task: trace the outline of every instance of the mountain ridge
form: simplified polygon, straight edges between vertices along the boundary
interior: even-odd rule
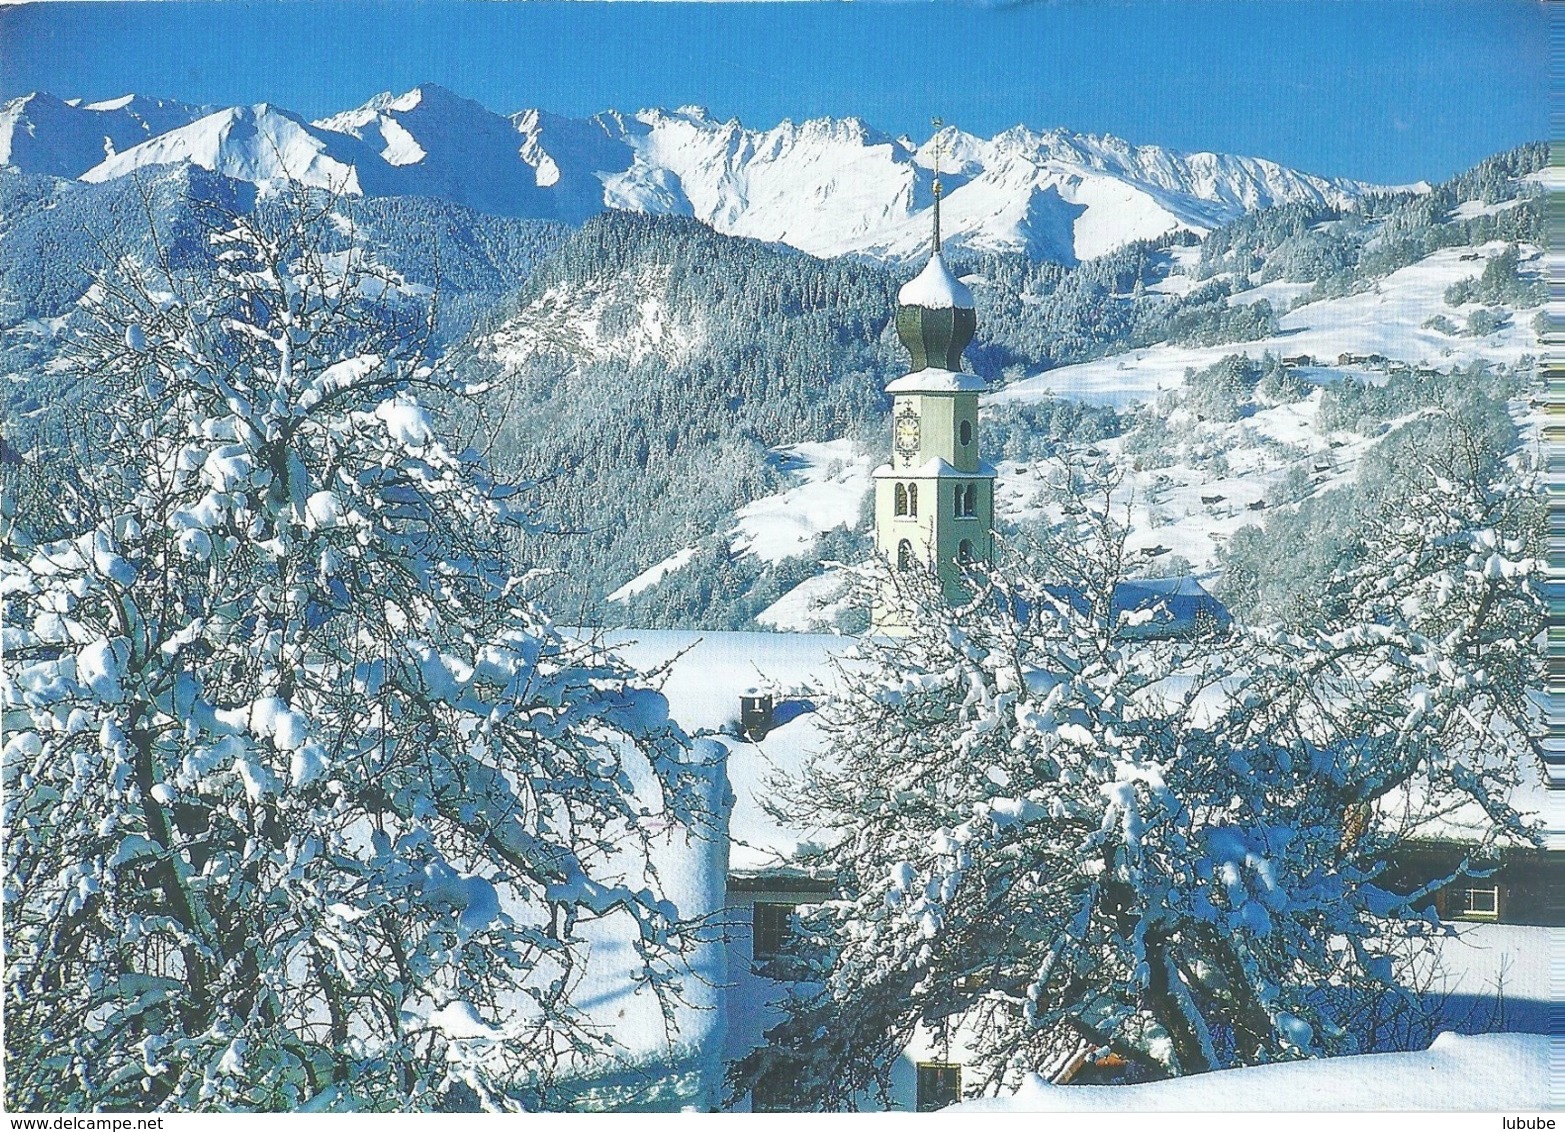
[[[186,161],[258,184],[287,176],[356,196],[435,196],[494,214],[579,223],[605,209],[692,216],[721,232],[781,243],[820,257],[857,254],[894,262],[915,258],[928,246],[937,147],[945,189],[941,220],[948,245],[978,252],[1014,252],[1069,264],[1180,229],[1201,235],[1252,210],[1290,202],[1347,207],[1378,187],[1349,179],[1316,176],[1261,158],[1207,152],[1185,153],[1115,137],[1017,125],[986,139],[947,126],[922,144],[887,134],[859,117],[819,117],[757,129],[692,106],[570,118],[535,107],[503,115],[433,83],[401,93],[381,92],[358,107],[308,121],[277,106],[204,108],[140,99],[161,109],[155,119],[142,115],[139,138],[128,126],[106,142],[101,115],[129,115],[139,96],[75,107],[51,95],[33,94],[0,107],[0,162],[28,171],[102,182],[157,164]],[[78,169],[97,145],[98,162]]]

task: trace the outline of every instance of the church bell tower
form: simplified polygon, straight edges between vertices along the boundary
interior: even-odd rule
[[[925,268],[899,292],[895,327],[911,358],[911,371],[886,385],[892,400],[892,460],[874,471],[876,498],[875,523],[877,548],[896,571],[926,570],[935,573],[949,602],[964,596],[963,565],[992,559],[994,469],[979,458],[978,396],[987,386],[981,377],[961,371],[962,353],[976,331],[976,315],[971,292],[947,267],[941,250],[940,219],[941,184],[936,163],[933,248]],[[894,633],[901,629],[893,609],[881,602],[872,613],[872,631]]]

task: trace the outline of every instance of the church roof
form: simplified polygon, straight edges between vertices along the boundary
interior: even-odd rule
[[[1225,631],[1232,623],[1232,618],[1224,605],[1192,577],[1130,579],[1115,583],[1112,600],[1112,614],[1122,619],[1120,636],[1140,638],[1165,638],[1182,636],[1212,628]],[[1045,588],[1057,599],[1063,599],[1084,612],[1090,603],[1084,593],[1072,586],[1052,585]]]
[[[896,469],[889,463],[878,466],[872,473],[873,478],[952,478],[961,479],[986,478],[997,478],[997,472],[994,466],[987,461],[979,460],[976,471],[961,471],[942,458],[934,457],[915,469]]]
[[[935,393],[980,392],[987,390],[987,381],[978,375],[941,368],[929,367],[912,372],[887,384],[886,391],[891,394],[906,393]]]
[[[898,295],[898,305],[923,307],[927,309],[975,309],[971,292],[948,268],[941,253],[936,250],[921,273],[902,287]]]

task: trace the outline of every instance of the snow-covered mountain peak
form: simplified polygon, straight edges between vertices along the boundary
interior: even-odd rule
[[[432,84],[423,84],[399,95],[394,95],[390,92],[384,92],[371,99],[367,106],[379,111],[394,112],[399,111],[404,112],[411,111],[423,105],[431,92],[439,92],[436,97],[450,93]]]
[[[426,113],[459,112],[497,116],[475,101],[464,97],[438,84],[424,83],[400,94],[389,91],[378,93],[360,107],[333,117],[342,118],[372,114],[404,114],[421,110]],[[315,124],[320,125],[333,119],[323,119]]]
[[[84,105],[80,99],[63,100],[48,92],[33,92],[10,101],[0,108],[0,164],[15,166],[27,172],[75,178],[112,155],[198,118],[205,110],[182,103],[132,94]]]
[[[354,137],[313,127],[294,114],[266,103],[219,110],[113,155],[80,175],[83,181],[100,182],[126,175],[144,167],[187,162],[241,181],[262,185],[287,180],[352,195],[385,190],[372,152]]]
[[[682,117],[694,122],[706,122],[717,123],[707,107],[696,104],[687,104],[679,107],[673,112],[674,116]],[[737,122],[737,119],[731,119],[730,122]]]
[[[126,109],[135,104],[140,96],[133,94],[127,94],[114,99],[104,100],[85,104],[84,109],[96,111],[110,111]],[[81,100],[72,100],[70,104],[79,105]]]
[[[913,143],[910,139],[903,139],[903,144],[914,152],[914,161],[922,168],[934,170],[938,156],[938,166],[942,175],[960,176],[976,173],[982,169],[988,143],[983,139],[947,124],[922,144]]]
[[[11,102],[0,113],[0,159],[29,171],[103,181],[148,164],[187,161],[252,183],[288,176],[371,194],[428,196],[458,202],[484,212],[579,222],[606,208],[693,216],[727,234],[781,242],[815,255],[868,254],[896,260],[920,260],[927,248],[936,149],[946,193],[943,227],[950,247],[1005,251],[1069,262],[1179,229],[1203,232],[1250,210],[1293,201],[1347,205],[1369,186],[1303,174],[1263,159],[1208,153],[1184,154],[1115,137],[1017,126],[985,139],[948,125],[922,143],[892,137],[857,117],[786,120],[761,130],[695,105],[573,119],[532,108],[505,117],[433,83],[402,92],[382,92],[358,107],[310,123],[268,104],[210,113],[132,96],[79,107],[42,94]]]
[[[431,147],[448,150],[461,147],[466,136],[508,134],[515,131],[506,118],[435,84],[423,84],[399,95],[390,91],[379,93],[357,108],[315,121],[314,126],[352,135],[374,147],[393,165],[411,164],[423,158],[409,153],[415,149],[426,152]]]

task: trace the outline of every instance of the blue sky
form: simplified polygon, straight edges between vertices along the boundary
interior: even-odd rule
[[[1548,134],[1548,16],[1540,0],[1078,0],[992,5],[928,2],[694,4],[387,0],[182,0],[169,3],[40,3],[0,9],[0,97],[42,88],[65,97],[107,98],[131,91],[218,105],[267,100],[313,117],[358,105],[375,92],[435,81],[503,113],[534,105],[572,115],[694,103],[762,128],[782,119],[854,114],[891,133],[927,136],[931,115],[984,136],[1018,123],[1117,134],[1132,141],[1268,157],[1310,171],[1387,182],[1442,178],[1495,151]]]

